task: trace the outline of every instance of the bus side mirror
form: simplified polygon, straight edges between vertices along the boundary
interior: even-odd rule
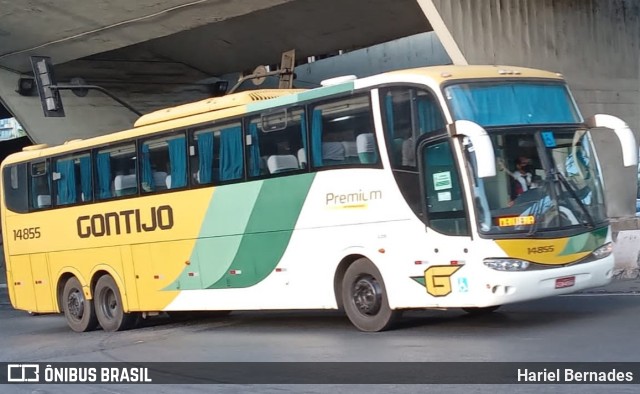
[[[627,123],[620,119],[614,116],[601,114],[597,114],[586,120],[586,123],[589,128],[607,128],[613,130],[617,136],[621,144],[623,159],[623,164],[625,167],[636,166],[638,162],[638,155],[636,142],[633,133]]]
[[[449,126],[449,130],[452,136],[456,136],[460,135],[468,137],[472,144],[476,155],[477,171],[478,177],[483,178],[492,177],[496,175],[496,161],[493,146],[489,135],[481,126],[473,122],[465,120],[459,120]]]

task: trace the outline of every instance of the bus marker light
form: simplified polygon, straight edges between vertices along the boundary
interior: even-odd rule
[[[229,274],[234,275],[238,275],[242,274],[242,271],[240,270],[231,270],[230,269]]]
[[[41,280],[37,280],[36,279],[35,284],[42,284],[42,281]]]
[[[426,262],[422,261],[415,261],[414,265],[415,264],[416,265],[420,265]]]
[[[277,268],[276,267],[275,272],[285,272],[286,270],[286,268]]]
[[[198,273],[196,272],[189,272],[188,275],[190,277],[194,277],[198,276]]]
[[[465,263],[465,261],[461,260],[451,260],[450,263],[450,265],[464,265]]]
[[[159,279],[160,278],[159,275],[154,275],[154,279]]]
[[[189,260],[187,260],[186,262],[185,260],[185,265],[190,265],[191,264]]]
[[[21,285],[21,282],[16,282],[13,284],[17,286]]]
[[[382,254],[384,254],[386,252],[384,248],[380,248],[379,250],[378,248],[378,252]]]

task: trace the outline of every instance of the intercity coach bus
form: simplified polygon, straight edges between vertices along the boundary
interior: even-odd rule
[[[132,129],[53,147],[35,145],[10,156],[2,164],[2,224],[9,294],[14,308],[40,313],[63,312],[71,329],[80,332],[98,328],[111,332],[132,327],[141,318],[162,312],[321,309],[341,309],[359,330],[375,332],[389,328],[404,309],[461,308],[470,313],[489,312],[504,304],[563,294],[609,283],[614,265],[611,230],[605,212],[602,172],[590,133],[610,133],[621,142],[623,166],[637,165],[637,151],[633,135],[623,120],[604,114],[584,120],[560,74],[517,67],[483,66],[444,66],[398,71],[365,78],[337,77],[312,90],[261,90],[238,93],[154,112],[140,117]]]

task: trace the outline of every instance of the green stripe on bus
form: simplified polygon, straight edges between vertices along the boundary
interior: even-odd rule
[[[248,223],[239,248],[227,273],[213,284],[202,283],[208,288],[236,288],[253,286],[261,281],[273,272],[285,252],[314,178],[316,174],[305,174],[272,179],[264,182]]]
[[[354,89],[354,83],[352,82],[347,83],[315,89],[299,93],[299,101],[305,101],[309,100],[318,99],[336,94],[353,91]]]
[[[591,232],[582,234],[576,236],[570,237],[565,247],[559,256],[574,254],[584,252],[589,252],[593,251],[605,243],[608,232],[608,227],[602,227]]]
[[[217,187],[214,192],[200,229],[199,236],[190,257],[190,265],[184,269],[180,276],[166,290],[202,289],[204,284],[210,284],[219,280],[228,270],[238,249],[252,212],[264,181],[249,182]],[[197,277],[189,276],[189,272],[199,272]]]

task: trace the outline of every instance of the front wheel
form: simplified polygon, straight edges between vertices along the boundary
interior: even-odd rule
[[[385,286],[380,273],[370,260],[361,257],[353,263],[346,271],[342,283],[342,300],[345,312],[352,324],[362,331],[371,332],[383,331],[391,327],[399,317],[402,312],[390,310]]]
[[[137,314],[129,313],[124,312],[122,300],[119,290],[114,280],[110,275],[103,275],[97,282],[94,291],[94,303],[97,319],[104,331],[111,332],[125,330],[132,327],[137,320]]]
[[[85,298],[82,287],[79,281],[75,276],[66,281],[62,295],[62,307],[67,323],[72,330],[78,332],[83,332],[90,331],[96,328],[98,323],[95,310],[93,303]]]

